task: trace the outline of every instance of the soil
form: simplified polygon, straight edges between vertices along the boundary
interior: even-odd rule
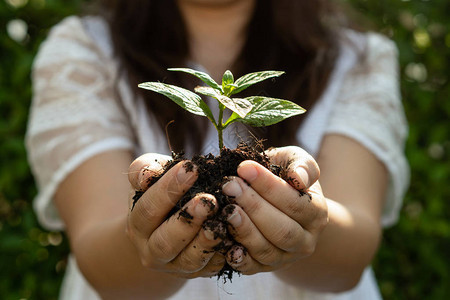
[[[218,203],[218,213],[206,221],[203,226],[217,233],[224,241],[216,246],[214,250],[224,254],[229,250],[232,245],[238,244],[226,230],[228,224],[226,219],[232,212],[232,207],[226,205],[234,203],[233,197],[230,197],[222,193],[221,188],[229,176],[237,176],[237,168],[240,163],[245,160],[254,160],[268,169],[273,173],[278,176],[284,177],[285,172],[285,168],[280,166],[271,164],[268,157],[264,153],[262,147],[258,144],[254,148],[244,143],[240,143],[236,149],[223,148],[219,156],[215,156],[211,154],[206,155],[196,155],[191,160],[186,162],[185,167],[187,171],[191,171],[194,165],[197,167],[199,176],[194,185],[188,190],[184,196],[171,211],[166,218],[168,218],[179,211],[178,217],[182,217],[189,222],[193,217],[186,211],[181,208],[198,193],[207,193],[213,195],[216,199]],[[169,161],[164,167],[164,172],[159,176],[150,178],[148,182],[148,188],[160,179],[168,170],[181,161],[186,160],[183,153],[173,154],[173,160]],[[218,279],[223,278],[224,281],[228,280],[232,280],[233,273],[238,272],[226,264],[222,270],[218,273]],[[134,197],[133,207],[138,200],[142,196],[143,192],[137,191]],[[227,208],[225,214],[221,213],[226,206]]]

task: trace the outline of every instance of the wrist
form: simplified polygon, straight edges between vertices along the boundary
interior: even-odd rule
[[[126,233],[126,215],[114,218],[94,224],[76,239],[72,244],[72,248],[80,270],[87,280],[102,297],[109,299],[123,299],[127,298],[140,299],[140,298],[147,299],[151,296],[152,299],[164,299],[168,297],[178,290],[187,280],[179,278],[160,272],[152,271],[144,267],[139,258],[138,253],[135,247],[129,239]]]
[[[327,202],[329,210],[329,223],[320,236],[314,253],[310,256],[299,260],[289,267],[275,272],[280,279],[292,285],[300,285],[307,289],[323,292],[342,292],[354,288],[358,283],[364,270],[370,263],[377,249],[381,235],[381,229],[378,223],[369,216],[360,211],[351,209],[337,202],[328,199]]]

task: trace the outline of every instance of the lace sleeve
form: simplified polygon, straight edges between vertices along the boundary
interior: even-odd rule
[[[326,129],[326,133],[334,133],[346,135],[358,141],[373,153],[384,164],[390,175],[388,191],[382,218],[383,227],[394,224],[397,220],[403,197],[409,184],[409,168],[404,153],[404,145],[408,130],[400,97],[397,58],[397,50],[393,42],[377,34],[370,33],[366,37],[365,62],[352,68],[345,78],[330,117],[330,121]]]
[[[26,138],[26,143],[30,164],[38,186],[38,194],[34,201],[34,207],[42,226],[52,230],[61,230],[64,226],[51,202],[54,192],[67,175],[83,162],[96,154],[113,149],[132,149],[134,145],[133,133],[127,120],[127,116],[114,93],[115,67],[110,58],[105,55],[84,30],[82,20],[76,17],[70,17],[55,27],[41,47],[33,66],[33,98]]]

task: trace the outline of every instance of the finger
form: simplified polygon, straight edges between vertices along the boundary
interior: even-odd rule
[[[201,271],[201,272],[200,276],[205,277],[211,277],[217,275],[223,268],[225,266],[226,260],[224,255],[217,252],[215,252],[213,256],[205,267]]]
[[[172,274],[173,276],[181,278],[190,279],[201,277],[211,277],[219,274],[220,270],[221,271],[225,264],[226,260],[223,254],[218,253],[216,252],[209,261],[207,265],[202,269],[198,271],[193,273],[177,272],[168,273],[168,274]]]
[[[284,251],[276,247],[267,240],[266,238],[253,223],[244,211],[238,205],[228,205],[223,212],[232,213],[228,215],[227,220],[230,224],[229,231],[237,242],[243,245],[248,251],[252,258],[259,262],[260,264],[273,266],[278,265],[289,255]]]
[[[215,248],[221,244],[226,237],[226,226],[221,222],[217,220],[208,220],[203,224],[202,228],[192,242],[173,260],[170,263],[173,267],[181,272],[190,273],[198,272],[205,267],[216,253]]]
[[[253,161],[243,161],[238,168],[238,173],[240,177],[247,181],[256,192],[264,199],[269,202],[285,214],[297,222],[303,227],[308,230],[319,225],[324,223],[327,219],[328,212],[325,198],[321,192],[318,180],[314,185],[314,195],[305,191],[299,191],[295,189],[282,179],[271,172],[261,165]]]
[[[304,229],[301,225],[260,196],[255,190],[238,177],[231,177],[231,180],[226,183],[223,187],[223,192],[229,196],[234,197],[234,200],[242,209],[266,239],[278,248],[291,252],[296,252],[307,251],[310,246],[315,243],[309,232]],[[229,222],[233,224],[231,220]]]
[[[172,216],[165,222],[158,227],[151,235],[147,242],[148,254],[143,256],[149,257],[161,264],[165,264],[176,258],[182,251],[197,235],[203,223],[206,219],[217,211],[217,202],[213,195],[207,194],[198,194],[190,201],[177,213]]]
[[[266,153],[272,163],[283,167],[285,171],[281,175],[281,177],[291,184],[295,188],[299,190],[308,188],[319,179],[320,173],[319,166],[312,156],[300,147],[292,146],[288,146],[289,147],[272,148],[266,151]]]
[[[329,221],[328,211],[328,207],[326,199],[323,194],[319,181],[317,181],[307,190],[311,199],[311,203],[315,206],[315,210],[316,214],[312,213],[309,215],[309,219],[306,215],[304,218],[305,225],[308,230],[312,233],[320,233],[328,225]]]
[[[147,239],[156,228],[163,222],[170,211],[176,204],[179,200],[194,183],[198,176],[195,167],[192,171],[186,167],[187,162],[181,162],[173,167],[139,198],[129,215],[129,231],[135,234],[139,235],[139,237]]]
[[[136,190],[146,190],[153,177],[158,176],[162,174],[164,170],[164,166],[172,159],[170,156],[154,153],[148,153],[143,155],[142,155],[133,161],[129,168],[128,173],[128,179],[132,186]]]
[[[244,247],[240,245],[234,245],[228,252],[226,256],[227,263],[235,270],[245,275],[252,275],[261,272],[267,272],[275,270],[276,268],[268,265],[264,265],[260,263],[254,259],[252,257]]]

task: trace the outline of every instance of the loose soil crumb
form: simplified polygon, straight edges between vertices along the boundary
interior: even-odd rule
[[[136,191],[134,196],[132,197],[133,201],[131,211],[133,211],[133,210],[135,206],[135,205],[140,198],[144,193],[143,191]]]
[[[306,195],[308,196],[308,202],[311,202],[312,200],[312,198],[310,194],[304,191],[300,190],[299,191],[300,197],[302,197]]]
[[[178,215],[178,220],[181,216],[188,224],[191,224],[191,220],[193,219],[193,216],[187,212],[187,208],[183,208],[182,211],[181,209]]]

